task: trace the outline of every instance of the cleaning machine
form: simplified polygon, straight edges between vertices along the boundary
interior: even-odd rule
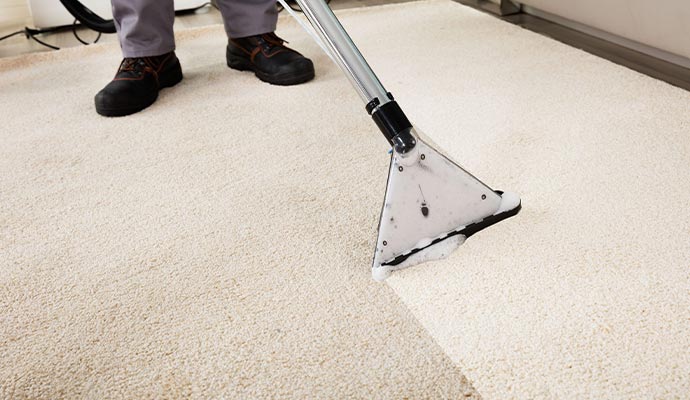
[[[380,218],[372,269],[373,278],[381,282],[394,271],[421,263],[446,257],[474,233],[518,213],[521,207],[520,197],[513,193],[494,191],[434,148],[430,140],[422,140],[391,94],[386,91],[328,5],[322,0],[295,0],[314,29],[308,27],[285,0],[278,0],[314,39],[326,53],[343,71],[366,104],[366,109],[392,147],[386,192]],[[113,21],[100,18],[77,0],[60,0],[79,21],[100,32],[115,32]]]
[[[429,140],[423,140],[403,112],[391,93],[386,91],[328,5],[322,0],[295,0],[315,31],[313,31],[299,18],[283,0],[279,0],[283,5],[343,71],[366,104],[366,109],[392,147],[386,192],[380,218],[372,269],[373,279],[383,281],[394,271],[421,263],[446,257],[474,233],[518,213],[521,207],[521,200],[517,194],[493,190],[435,149]]]

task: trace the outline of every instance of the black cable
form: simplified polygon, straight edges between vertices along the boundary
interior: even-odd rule
[[[27,39],[32,39],[37,42],[44,46],[48,47],[55,50],[59,50],[59,48],[44,42],[36,38],[35,35],[56,31],[61,29],[62,27],[51,28],[42,30],[33,29],[26,27],[23,30],[17,31],[7,35],[0,37],[0,41],[4,40],[17,35],[24,34]]]
[[[94,44],[98,42],[101,37],[102,33],[103,32],[98,32],[98,35],[95,40],[91,43],[84,41],[77,33],[77,28],[78,24],[77,23],[77,19],[75,19],[72,25],[72,32],[75,38],[81,43],[85,45]]]
[[[35,36],[46,33],[50,33],[66,29],[65,25],[59,27],[48,28],[42,29],[34,29],[27,27],[24,28],[25,35],[29,39],[31,39],[44,46],[54,50],[59,50],[60,48],[56,46],[44,42]]]
[[[14,32],[5,36],[1,37],[0,40],[1,41],[20,34],[25,34],[25,30],[19,30],[21,31]]]
[[[32,34],[27,36],[40,44],[45,46],[54,50],[60,50],[60,48],[44,42],[37,38],[36,37],[36,36]]]
[[[59,50],[60,48],[45,42],[37,38],[37,35],[56,32],[71,29],[76,39],[81,43],[85,45],[93,44],[98,42],[102,35],[100,31],[93,43],[88,43],[79,36],[77,32],[77,27],[82,26],[82,24],[78,24],[76,20],[73,24],[42,29],[35,29],[26,27],[22,30],[0,37],[0,41],[4,40],[17,35],[23,34],[27,39],[31,39],[44,46],[54,50]]]
[[[58,26],[49,28],[37,29],[26,27],[24,28],[27,35],[35,35],[54,32],[63,31],[70,27],[67,25],[63,25],[65,26]]]

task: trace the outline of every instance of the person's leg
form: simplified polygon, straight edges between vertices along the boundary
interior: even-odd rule
[[[217,3],[222,15],[225,28],[228,38],[242,38],[275,31],[278,15],[275,0],[218,0]]]
[[[140,111],[154,103],[160,90],[177,84],[183,77],[179,61],[174,52],[175,45],[174,41],[173,26],[175,16],[173,0],[112,0],[113,15],[124,57],[114,79],[95,96],[95,105],[98,113],[105,116],[124,116]]]
[[[175,49],[173,26],[175,16],[174,11],[174,5],[172,0],[111,0],[113,16],[124,58],[135,57],[143,57],[156,56],[168,53]]]
[[[292,85],[306,82],[314,78],[314,69],[312,61],[284,45],[284,41],[274,34],[278,16],[275,0],[218,0],[218,5],[223,17],[226,32],[229,40],[226,50],[227,65],[233,69],[253,71],[257,77],[263,81],[279,85]]]

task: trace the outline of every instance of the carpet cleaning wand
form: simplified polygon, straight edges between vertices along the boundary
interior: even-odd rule
[[[293,15],[344,72],[366,104],[366,109],[393,149],[389,170],[387,187],[379,223],[378,234],[372,269],[373,278],[381,282],[393,271],[428,261],[446,257],[474,233],[518,213],[521,207],[519,195],[493,190],[421,139],[393,97],[383,86],[327,4],[322,0],[296,0],[316,32],[311,32],[298,16]],[[291,8],[283,3],[289,12]]]

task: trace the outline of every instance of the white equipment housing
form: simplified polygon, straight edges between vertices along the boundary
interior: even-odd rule
[[[74,18],[64,7],[60,1],[56,0],[29,0],[28,2],[33,21],[34,27],[38,29],[44,29],[59,26],[71,25],[74,21]],[[111,0],[80,0],[83,4],[95,13],[105,19],[112,19]],[[208,1],[200,0],[175,0],[175,11],[198,8]]]

